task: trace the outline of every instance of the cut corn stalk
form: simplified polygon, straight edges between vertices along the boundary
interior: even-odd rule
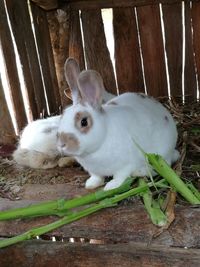
[[[21,242],[47,233],[64,225],[73,222],[100,210],[106,208],[114,206],[119,202],[127,198],[135,195],[140,194],[148,189],[148,187],[152,187],[154,185],[151,183],[149,183],[135,188],[133,188],[125,192],[115,196],[101,200],[98,204],[93,204],[89,207],[80,211],[71,212],[70,214],[65,216],[61,219],[47,225],[32,229],[18,236],[6,239],[0,240],[0,248],[1,248]],[[155,183],[157,187],[163,186],[162,185],[164,181],[165,180],[162,180]],[[129,180],[127,181],[129,182],[125,181],[125,185],[130,184]]]
[[[139,195],[141,195],[143,199],[144,205],[151,219],[152,223],[156,225],[161,226],[165,225],[167,223],[167,219],[165,215],[161,209],[158,201],[157,201],[152,198],[152,194],[148,186],[147,189],[143,192]],[[139,186],[144,186],[148,184],[143,180],[145,179],[140,178],[139,181]]]
[[[152,199],[152,195],[149,188],[153,186],[157,188],[167,188],[166,181],[188,201],[192,204],[200,204],[199,193],[197,189],[191,186],[187,186],[175,172],[170,167],[161,156],[153,154],[145,154],[148,159],[148,161],[156,171],[158,173],[164,178],[156,182],[153,181],[149,183],[141,180],[138,187],[130,189],[132,178],[128,178],[120,187],[112,190],[106,191],[101,190],[84,196],[66,201],[62,199],[56,201],[52,201],[23,208],[0,212],[0,220],[4,220],[20,218],[33,217],[48,215],[53,215],[64,216],[63,218],[47,225],[32,229],[18,236],[0,241],[0,248],[26,240],[33,238],[40,235],[45,234],[55,229],[64,225],[80,219],[99,210],[114,206],[122,200],[135,195],[141,195],[143,198],[145,206],[153,222],[158,225],[162,225],[166,223],[166,217],[162,211],[161,211],[159,203]],[[88,208],[73,212],[71,209],[77,207],[82,206],[90,204]]]
[[[198,199],[200,202],[200,193],[197,189],[192,183],[193,182],[188,183],[187,185],[193,193]]]
[[[12,209],[0,212],[0,221],[5,220],[24,218],[33,217],[46,216],[53,215],[60,216],[69,215],[70,213],[70,209],[71,209],[89,204],[100,201],[101,200],[115,195],[129,190],[131,187],[131,183],[133,182],[133,178],[127,178],[125,182],[119,187],[108,191],[99,190],[93,193],[88,194],[84,196],[75,198],[70,200],[67,200],[61,199],[38,204],[28,206],[28,207]]]
[[[158,173],[164,178],[165,178],[170,185],[179,193],[191,204],[200,204],[200,201],[187,186],[175,172],[160,155],[152,154],[146,154],[149,162],[151,165],[155,170]]]

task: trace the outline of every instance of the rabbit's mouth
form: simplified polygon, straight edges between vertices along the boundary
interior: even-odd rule
[[[72,154],[74,153],[66,152],[62,150],[63,151],[59,151],[60,158],[61,157],[73,157],[76,155]]]
[[[80,146],[79,141],[73,133],[69,133],[61,132],[57,134],[57,145],[58,151],[62,154],[66,156],[72,156],[78,152]]]
[[[73,157],[74,155],[74,153],[69,151],[65,146],[61,145],[62,146],[58,145],[57,147],[59,152],[59,154],[61,157],[65,157],[65,156],[69,157]]]

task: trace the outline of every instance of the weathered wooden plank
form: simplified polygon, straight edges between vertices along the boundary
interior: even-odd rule
[[[159,3],[168,4],[179,3],[183,1],[179,0],[123,0],[125,1],[118,0],[112,1],[114,0],[100,0],[102,1],[94,0],[64,0],[68,3],[69,3],[72,8],[77,9],[85,9],[89,10],[90,9],[101,8],[105,8],[124,7],[133,7],[140,6],[155,5]],[[200,0],[191,0],[194,2],[198,2]],[[189,0],[184,0],[185,2],[189,2]]]
[[[38,241],[27,242],[19,245],[6,248],[0,250],[0,263],[2,267],[7,266],[23,267],[26,266],[38,266],[36,267],[47,266],[52,267],[56,266],[63,267],[71,267],[75,266],[84,267],[86,266],[91,267],[104,267],[102,266],[111,267],[115,266],[124,267],[142,266],[149,267],[169,267],[167,266],[179,267],[186,264],[190,267],[195,267],[199,266],[200,257],[200,253],[199,249],[192,249],[188,250],[183,248],[170,248],[154,246],[145,246],[142,244],[109,244],[97,245],[76,243],[74,244],[58,242],[44,241]]]
[[[25,0],[17,1],[19,0],[5,0],[6,3],[9,17],[12,28],[13,33],[19,54],[20,59],[22,66],[26,88],[31,110],[34,118],[35,119],[39,117],[41,112],[43,114],[46,109],[46,105],[42,80],[35,43],[32,28],[29,14],[27,1]],[[20,13],[20,19],[18,18]]]
[[[47,1],[43,0],[30,0],[42,8],[46,10],[50,10],[55,9],[58,7],[58,0],[47,0],[49,1],[45,0]]]
[[[171,95],[174,96],[181,96],[182,94],[182,59],[183,41],[182,31],[183,32],[182,26],[182,3],[176,3],[178,4],[168,5],[162,5],[164,25],[165,31],[165,36],[166,44],[165,44],[168,62],[169,77],[170,81],[170,85]]]
[[[139,29],[141,42],[142,53],[143,57],[145,78],[147,89],[148,94],[152,95],[156,97],[161,96],[167,96],[168,94],[166,73],[164,55],[164,51],[162,35],[160,16],[159,7],[158,5],[151,5],[143,7],[138,7],[137,9]]]
[[[184,77],[185,91],[185,95],[190,97],[186,98],[189,100],[196,98],[197,90],[197,83],[195,69],[194,52],[192,36],[191,21],[191,12],[190,3],[185,3],[185,62]]]
[[[71,10],[70,13],[70,29],[69,48],[69,56],[75,58],[79,64],[81,70],[85,69],[85,65],[83,47],[81,33],[79,11],[75,10]]]
[[[47,13],[47,17],[49,26],[49,29],[54,58],[55,65],[59,88],[61,98],[62,108],[72,102],[65,96],[64,91],[67,87],[67,83],[65,79],[64,72],[64,64],[69,55],[69,8],[63,7],[63,8],[55,11],[51,11]]]
[[[22,130],[22,128],[26,125],[27,121],[21,90],[16,63],[14,48],[8,23],[4,3],[3,1],[0,1],[0,26],[1,24],[0,31],[0,43],[1,49],[4,59],[7,78],[9,84],[9,88],[13,105],[17,122],[18,127],[18,131]]]
[[[34,4],[31,4],[31,9],[33,17],[36,40],[39,54],[41,67],[47,98],[50,113],[52,114],[58,113],[61,103],[61,101],[58,86],[57,78],[55,69],[55,65],[53,57],[53,53],[52,49],[50,36],[49,32],[47,19],[45,11],[38,7]]]
[[[196,3],[192,3],[192,17],[193,35],[193,41],[195,56],[195,60],[198,80],[199,86],[200,84],[200,21],[199,17],[200,11],[200,2]]]
[[[70,17],[69,21],[70,25],[69,44],[69,57],[75,58],[78,63],[79,63],[80,69],[81,70],[85,69],[85,64],[83,46],[82,37],[80,23],[80,19],[79,10],[71,10],[70,8]],[[71,98],[71,94],[69,85],[65,91],[66,97],[67,95],[70,99]]]
[[[133,8],[113,8],[113,21],[115,44],[115,59],[116,73],[119,91],[120,92],[130,91],[139,92],[144,92],[144,83],[143,78],[141,61],[139,45],[137,29],[135,14]]]
[[[23,205],[23,201],[31,201],[35,202],[40,201],[49,201],[53,199],[63,198],[70,199],[81,195],[88,194],[88,190],[87,190],[83,187],[80,188],[79,186],[66,183],[64,184],[43,184],[45,185],[37,184],[25,184],[23,187],[22,192],[18,195],[20,196]],[[84,180],[89,176],[82,171],[77,172],[77,169],[76,172],[76,177],[78,174],[83,177],[83,181]],[[4,200],[6,205],[13,205],[11,201]],[[17,201],[15,204],[20,205],[20,201]],[[73,173],[71,176],[73,180]],[[75,171],[76,170],[72,170],[72,172]],[[85,174],[85,179],[84,177]],[[76,179],[75,177],[74,180]]]
[[[15,142],[16,141],[15,139],[16,137],[11,119],[7,105],[4,93],[1,78],[1,74],[0,76],[0,144],[10,144]]]
[[[82,23],[84,39],[85,57],[86,55],[87,68],[94,69],[100,73],[103,78],[105,87],[109,92],[116,94],[116,84],[115,79],[112,62],[111,61],[109,52],[107,47],[105,35],[102,18],[100,9],[96,9],[98,10],[82,11],[81,14]]]
[[[74,237],[78,237],[101,240],[108,242],[120,242],[124,243],[131,242],[140,242],[147,245],[149,243],[157,245],[177,246],[198,247],[200,243],[200,227],[199,223],[200,219],[200,209],[177,206],[175,210],[176,219],[170,227],[158,236],[155,235],[160,231],[157,227],[152,224],[144,208],[139,202],[135,201],[129,205],[123,205],[113,208],[106,209],[84,218],[80,220],[53,231],[50,235],[67,238]],[[66,199],[85,194],[85,189],[81,190],[75,186],[63,185],[44,185],[39,186],[35,185],[31,185],[27,188],[25,187],[24,199],[15,202],[1,199],[0,210],[4,210],[13,207],[17,207],[30,205],[31,201],[34,203],[43,200],[48,200],[57,199],[65,197]],[[11,236],[19,234],[33,227],[40,226],[54,221],[57,218],[46,218],[40,218],[25,220],[20,220],[0,222],[0,236]]]

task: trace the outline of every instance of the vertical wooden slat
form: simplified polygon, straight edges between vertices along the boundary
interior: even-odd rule
[[[7,19],[5,7],[3,1],[0,1],[0,48],[2,52],[4,59],[7,78],[9,84],[9,88],[13,105],[17,122],[18,128],[17,130],[19,131],[26,125],[27,121],[21,90],[20,85],[17,69],[15,57],[14,47],[12,41],[11,35]]]
[[[53,57],[53,53],[52,49],[51,42],[48,25],[46,14],[46,11],[43,10],[34,4],[31,4],[31,9],[33,17],[35,32],[37,44],[40,60],[41,67],[44,83],[48,102],[50,113],[54,113],[58,112],[61,102],[58,86],[57,78],[55,69],[55,65]]]
[[[138,20],[142,51],[144,66],[144,70],[147,89],[148,94],[155,96],[155,97],[168,95],[166,73],[164,55],[164,51],[162,35],[159,7],[158,5],[150,5],[146,6],[137,8]]]
[[[6,102],[1,79],[1,74],[0,76],[0,144],[9,144],[14,143],[16,137],[15,134],[11,119]],[[2,13],[1,14],[2,16]]]
[[[115,59],[116,73],[119,91],[120,92],[131,91],[140,92],[144,92],[144,83],[143,78],[141,61],[140,54],[138,37],[136,21],[134,10],[133,8],[113,8],[113,21],[115,44]]]
[[[42,0],[30,0],[33,2],[37,5],[44,9],[45,10],[49,10],[58,8],[58,0],[50,0],[46,1]]]
[[[193,34],[193,42],[195,55],[195,59],[198,81],[200,87],[200,2],[196,2],[195,4],[193,1],[192,6],[192,16]]]
[[[163,14],[163,18],[165,31],[165,36],[166,44],[165,44],[168,62],[169,77],[170,81],[170,85],[171,95],[174,96],[181,96],[182,94],[182,61],[183,41],[182,10],[182,6],[181,2],[176,4],[170,5],[162,5]]]
[[[81,11],[81,15],[83,31],[85,48],[85,52],[87,64],[87,68],[94,69],[100,73],[103,78],[106,89],[110,92],[116,94],[116,85],[113,68],[106,42],[105,34],[103,24],[100,8],[88,11]]]
[[[80,24],[79,11],[77,10],[71,10],[70,13],[70,29],[69,48],[69,56],[74,58],[79,62],[80,68],[81,70],[85,69],[85,63],[84,59],[83,46],[82,41]]]
[[[43,86],[37,54],[35,44],[34,38],[32,30],[27,1],[25,0],[5,0],[13,33],[19,54],[20,59],[24,76],[24,79],[26,87],[32,113],[34,120],[40,116],[40,113],[46,113],[46,105]]]
[[[79,64],[81,70],[85,69],[85,64],[83,47],[81,31],[80,22],[79,10],[70,10],[70,17],[69,21],[70,25],[69,44],[69,57],[75,58]],[[69,87],[68,86],[66,93],[67,96],[68,94],[71,99],[71,95]]]
[[[67,85],[64,74],[64,64],[66,59],[69,55],[69,8],[67,7],[68,8],[63,7],[63,8],[55,11],[51,11],[47,13],[48,24],[53,52],[56,71],[61,99],[61,102],[63,107],[72,102],[65,96],[64,91],[67,87]]]
[[[194,53],[192,37],[191,22],[191,13],[190,2],[185,2],[185,65],[184,78],[185,90],[186,100],[188,97],[188,100],[196,98],[197,89],[197,85],[195,69]]]

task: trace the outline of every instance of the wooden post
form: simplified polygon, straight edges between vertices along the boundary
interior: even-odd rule
[[[155,97],[162,96],[168,96],[166,73],[164,55],[164,51],[162,34],[160,17],[159,6],[157,5],[148,5],[150,6],[138,7],[137,9],[139,29],[144,66],[145,79],[148,93],[149,94]]]
[[[159,3],[170,4],[171,4],[179,2],[179,3],[183,1],[181,0],[122,0],[100,0],[102,1],[96,0],[70,0],[68,1],[67,1],[73,9],[86,10],[100,8],[106,8],[125,7],[135,7],[139,6],[158,5]],[[192,0],[197,2],[200,0]],[[187,0],[186,0],[186,1],[190,2]]]
[[[88,69],[93,69],[99,72],[103,78],[104,84],[106,89],[110,92],[115,94],[117,93],[116,88],[116,83],[112,64],[106,42],[103,24],[101,13],[101,9],[94,9],[96,10],[82,11],[81,15],[83,30],[86,60]]]
[[[113,24],[114,28],[115,48],[115,57],[116,73],[119,91],[120,92],[130,91],[139,92],[144,92],[144,84],[142,71],[142,67],[140,53],[138,37],[135,14],[133,8],[113,8]]]
[[[1,75],[0,78],[0,144],[11,144],[15,142],[16,140],[16,136],[14,130],[14,129],[10,115],[7,105],[3,89],[1,78]]]
[[[85,62],[84,57],[82,40],[81,33],[80,22],[79,11],[77,10],[70,10],[70,18],[69,22],[70,22],[69,49],[69,56],[75,58],[79,63],[80,68],[81,70],[85,69]]]
[[[56,9],[58,6],[58,0],[50,0],[46,1],[42,0],[30,0],[33,2],[37,5],[46,10]]]
[[[176,3],[178,4],[168,5],[162,5],[164,25],[165,30],[166,50],[168,61],[168,66],[170,83],[171,95],[176,97],[178,96],[182,96],[182,62],[183,40],[183,36],[182,31],[183,33],[182,18],[182,3]]]
[[[32,28],[30,17],[28,9],[28,5],[26,0],[5,0],[10,21],[18,52],[22,67],[26,89],[31,110],[33,115],[33,119],[39,118],[41,114],[45,114],[47,111],[43,85],[38,58]]]
[[[191,19],[191,13],[190,2],[185,2],[185,64],[184,77],[185,89],[186,101],[188,101],[192,100],[196,98],[197,90],[197,84],[195,66],[194,52],[192,36]]]
[[[51,11],[47,13],[47,17],[49,26],[50,35],[53,52],[56,71],[56,72],[61,99],[62,107],[63,107],[67,105],[72,102],[65,96],[64,91],[67,87],[67,83],[65,79],[64,72],[64,64],[69,55],[69,8],[63,7],[62,8],[55,11]]]
[[[4,4],[4,1],[0,1],[0,26],[1,24],[0,31],[0,48],[2,52],[4,59],[6,74],[9,86],[8,90],[10,91],[11,99],[13,106],[17,123],[18,131],[22,130],[25,125],[26,125],[27,121],[21,90],[18,74],[16,62],[16,58],[13,44],[9,27],[7,19],[6,12]]]
[[[58,113],[59,109],[60,109],[61,101],[58,86],[57,78],[56,74],[52,48],[47,19],[46,15],[46,11],[43,10],[39,7],[34,4],[31,4],[31,9],[33,17],[35,33],[39,56],[41,67],[42,74],[45,88],[50,114],[54,113]]]
[[[200,86],[200,15],[199,17],[200,11],[200,2],[196,2],[198,3],[192,3],[192,17],[193,35],[193,41],[195,56],[196,67],[199,86]]]

